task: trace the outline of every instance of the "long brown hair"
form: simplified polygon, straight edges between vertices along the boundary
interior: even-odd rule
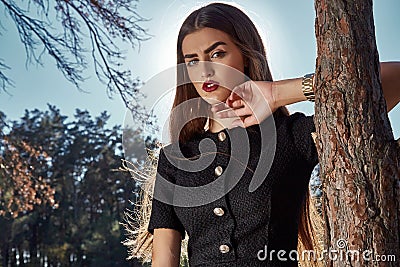
[[[228,34],[235,45],[239,48],[245,60],[249,64],[244,70],[246,76],[252,80],[272,81],[272,76],[267,61],[265,49],[261,38],[255,26],[248,16],[239,9],[231,5],[220,3],[213,3],[199,9],[191,13],[183,23],[178,35],[177,48],[177,64],[179,65],[185,62],[182,47],[183,40],[187,35],[204,28],[213,28],[224,32]],[[207,118],[203,117],[197,117],[182,110],[175,115],[171,117],[170,122],[171,142],[179,141],[184,142],[190,140],[194,135],[203,133]],[[197,105],[193,106],[192,112],[209,115],[210,105],[200,97],[192,83],[186,83],[177,86],[175,97],[172,109],[190,99],[197,98]],[[185,68],[178,68],[177,77],[177,81],[184,81],[189,76]],[[287,109],[284,106],[275,112],[281,115],[288,115]],[[190,122],[185,124],[180,132],[181,125],[188,120]],[[195,117],[195,119],[189,119]]]
[[[183,65],[184,59],[182,48],[182,44],[183,40],[187,35],[204,28],[213,28],[227,33],[231,38],[234,43],[241,51],[247,64],[244,70],[244,74],[252,80],[272,81],[272,76],[268,64],[264,45],[256,27],[246,14],[238,8],[224,3],[213,3],[194,11],[184,21],[180,29],[177,42],[177,65]],[[130,236],[125,243],[130,249],[130,257],[135,257],[140,258],[144,261],[148,260],[151,256],[152,236],[147,231],[147,225],[151,210],[149,207],[150,203],[148,195],[144,189],[141,208],[139,213],[140,217],[136,226],[132,224],[129,229]],[[207,116],[200,117],[194,116],[185,110],[179,110],[174,112],[170,119],[170,132],[171,142],[180,142],[184,143],[192,139],[197,135],[204,133],[207,120]],[[196,104],[191,106],[191,111],[200,114],[210,114],[210,104],[203,100],[197,92],[193,84],[189,82],[181,85],[178,84],[172,109],[188,100],[196,98]],[[304,205],[299,227],[299,239],[304,245],[306,249],[312,249],[312,241],[310,233],[310,221],[308,213],[308,205]],[[184,81],[188,74],[185,68],[177,68],[177,81]],[[281,107],[273,114],[276,116],[288,116],[289,114],[286,107]],[[145,188],[152,188],[154,181],[154,176],[146,181]],[[182,128],[183,122],[188,122]],[[308,203],[308,193],[306,203]]]

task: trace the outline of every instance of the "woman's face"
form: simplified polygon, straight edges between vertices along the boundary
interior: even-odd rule
[[[244,58],[240,50],[231,40],[230,36],[224,32],[213,28],[203,28],[193,33],[189,34],[183,39],[182,46],[182,50],[185,60],[186,67],[191,81],[195,87],[199,95],[211,104],[225,101],[230,94],[232,89],[237,85],[245,81],[244,70]]]

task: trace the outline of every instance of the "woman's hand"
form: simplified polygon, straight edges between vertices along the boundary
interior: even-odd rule
[[[278,108],[273,94],[274,82],[264,81],[248,81],[235,87],[232,91],[230,95],[226,100],[224,104],[221,103],[213,105],[212,110],[218,118],[237,117],[243,117],[233,121],[232,126],[240,126],[245,128],[255,124],[259,124],[273,113]]]
[[[237,86],[232,90],[231,94],[227,99],[224,104],[219,103],[212,107],[212,111],[216,112],[216,116],[221,118],[242,116],[240,119],[234,120],[233,126],[247,127],[255,124],[259,124],[268,117],[280,107],[294,103],[307,100],[302,91],[302,78],[296,78],[294,79],[290,79],[272,82],[268,81],[249,81]]]
[[[212,110],[219,118],[236,117],[242,117],[231,124],[234,126],[246,127],[260,123],[280,107],[298,102],[307,100],[302,91],[302,78],[296,78],[272,82],[266,81],[249,81],[237,86],[232,90],[231,94],[224,103],[213,105]],[[386,62],[381,64],[381,79],[383,92],[387,105],[388,112],[396,106],[400,101],[400,62]]]

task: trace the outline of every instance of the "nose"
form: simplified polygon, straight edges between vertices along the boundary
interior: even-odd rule
[[[215,73],[214,69],[211,62],[202,62],[203,64],[202,73],[201,71],[201,76],[204,78],[212,77]]]

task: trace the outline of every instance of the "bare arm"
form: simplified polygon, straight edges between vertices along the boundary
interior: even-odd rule
[[[380,64],[381,80],[383,93],[386,101],[387,107],[388,112],[396,106],[400,101],[400,62],[384,62]]]
[[[177,230],[164,228],[154,229],[153,243],[152,256],[152,267],[179,267],[180,261],[181,238],[181,234]]]
[[[217,118],[223,118],[240,116],[240,118],[233,121],[232,125],[236,126],[247,127],[258,123],[267,117],[279,107],[307,100],[302,91],[302,78],[297,78],[271,82],[269,81],[249,81],[245,82],[240,85],[235,87],[223,105],[217,104],[212,106],[211,110]],[[380,64],[381,79],[384,98],[385,98],[388,112],[396,106],[400,101],[400,62],[386,62]],[[265,105],[269,105],[270,109],[265,108]]]
[[[380,64],[381,79],[383,94],[386,101],[387,107],[388,112],[396,106],[400,101],[400,62],[384,62]],[[272,85],[273,89],[274,98],[278,106],[282,106],[306,100],[306,99],[301,89],[302,89],[301,84],[302,78],[295,78],[297,79],[292,79],[277,81]]]

